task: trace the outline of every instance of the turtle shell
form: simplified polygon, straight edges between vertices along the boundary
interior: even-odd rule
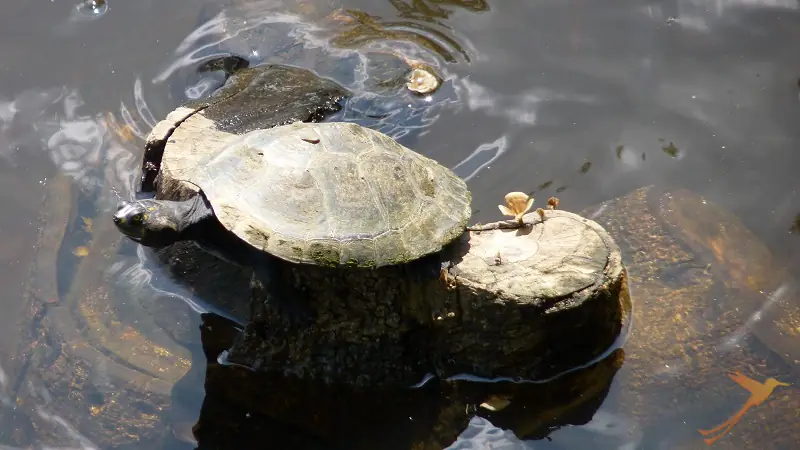
[[[444,166],[405,147],[380,132],[352,123],[299,123],[254,131],[232,138],[200,164],[176,164],[184,169],[172,175],[190,181],[200,187],[210,202],[219,221],[240,238],[257,248],[289,261],[329,266],[376,267],[407,262],[437,251],[461,234],[471,214],[471,196],[464,181]]]

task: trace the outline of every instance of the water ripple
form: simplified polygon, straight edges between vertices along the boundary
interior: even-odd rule
[[[494,141],[487,143],[480,144],[469,156],[454,166],[452,170],[467,182],[478,174],[482,169],[487,168],[503,154],[505,153],[508,147],[508,138],[504,134]]]
[[[389,22],[362,12],[335,10],[311,13],[292,10],[273,1],[260,1],[236,8],[222,10],[201,19],[197,27],[181,41],[164,67],[152,79],[153,86],[164,84],[172,86],[173,97],[180,102],[205,96],[223,82],[218,74],[198,73],[196,67],[212,58],[233,54],[245,57],[254,65],[268,63],[289,64],[313,70],[320,75],[334,79],[354,93],[336,120],[352,121],[378,130],[402,142],[408,136],[421,136],[436,122],[443,112],[457,108],[460,101],[453,85],[454,80],[445,63],[457,61],[454,55],[459,54],[466,63],[471,59],[457,39],[428,25],[409,22]],[[444,81],[444,85],[431,96],[419,97],[405,90],[404,79],[411,64],[428,64]]]
[[[121,144],[117,138],[108,131],[106,113],[84,114],[80,113],[84,103],[78,89],[64,87],[24,91],[11,100],[0,100],[0,138],[8,143],[2,147],[0,156],[12,165],[19,164],[21,156],[18,151],[23,148],[33,151],[44,151],[55,166],[61,173],[73,179],[78,186],[86,190],[92,190],[104,186],[107,178],[114,180],[114,184],[130,191],[132,187],[130,175],[138,159],[129,148]]]
[[[455,442],[445,449],[450,450],[487,449],[517,450],[536,449],[536,445],[530,442],[525,442],[518,439],[512,431],[499,429],[486,419],[478,416],[473,416],[470,420],[466,428],[458,437]]]
[[[64,432],[69,438],[78,443],[80,450],[99,450],[99,447],[94,444],[71,425],[62,417],[49,412],[44,407],[36,407],[35,409],[38,415],[43,419],[51,423]],[[68,447],[57,447],[43,446],[42,450],[50,449],[54,450],[59,449],[72,449],[77,448],[72,446]]]

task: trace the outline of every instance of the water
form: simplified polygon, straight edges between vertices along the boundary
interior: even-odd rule
[[[745,404],[748,393],[725,374],[738,371],[762,383],[770,376],[794,386],[777,387],[763,404],[751,409],[713,448],[797,448],[800,441],[795,415],[798,405],[798,329],[800,240],[797,235],[800,90],[800,13],[795,0],[617,2],[613,8],[582,0],[556,2],[419,0],[326,2],[232,1],[213,7],[195,0],[177,6],[153,2],[20,2],[6,5],[0,18],[0,205],[2,284],[0,328],[0,448],[193,448],[215,442],[207,430],[241,430],[239,438],[298,448],[325,448],[326,437],[359,448],[399,448],[416,439],[432,448],[621,449],[706,448],[699,430],[721,424]],[[213,74],[195,74],[198,62],[228,50],[260,62],[290,62],[332,77],[359,93],[341,117],[376,127],[449,167],[469,181],[477,223],[497,219],[497,205],[507,191],[534,192],[538,202],[558,194],[562,208],[576,212],[592,206],[594,219],[613,222],[614,204],[600,204],[646,185],[687,188],[704,201],[677,196],[669,215],[698,251],[697,272],[711,260],[715,278],[729,283],[706,289],[697,279],[646,265],[654,250],[627,253],[636,310],[632,333],[620,352],[558,385],[509,387],[510,407],[495,413],[480,407],[490,388],[470,387],[472,394],[390,397],[392,408],[365,398],[350,409],[323,396],[316,402],[319,421],[304,423],[302,405],[287,409],[279,424],[255,411],[244,411],[204,392],[205,360],[198,329],[231,330],[224,321],[199,315],[207,310],[239,321],[243,310],[203,298],[180,284],[148,252],[120,239],[107,218],[118,200],[133,198],[144,137],[153,125],[181,102],[206,95],[220,80]],[[389,50],[435,67],[445,84],[430,98],[402,104],[373,81],[394,69],[375,63]],[[728,240],[698,225],[710,216],[726,228]],[[717,330],[713,324],[732,316],[731,329]],[[705,202],[719,206],[731,215],[712,215]],[[233,331],[219,338],[219,354]],[[741,234],[739,222],[754,234]]]

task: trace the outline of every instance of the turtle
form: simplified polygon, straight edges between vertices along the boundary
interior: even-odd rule
[[[691,191],[647,187],[580,212],[605,226],[622,247],[630,279],[636,315],[631,336],[624,346],[625,360],[602,410],[617,408],[633,416],[637,424],[623,423],[626,442],[646,431],[651,438],[673,439],[671,448],[706,448],[696,428],[708,428],[725,420],[745,402],[747,393],[727,377],[726,370],[737,369],[761,382],[770,377],[797,385],[790,363],[799,359],[797,353],[797,305],[781,297],[766,317],[751,328],[755,338],[744,340],[744,351],[733,360],[715,351],[716,339],[695,326],[706,321],[714,323],[711,329],[735,330],[753,311],[763,309],[765,297],[757,291],[772,292],[786,280],[785,268],[737,219]],[[14,389],[6,391],[16,408],[0,408],[0,422],[35,434],[35,441],[3,441],[18,446],[65,445],[63,431],[35,411],[48,398],[46,411],[64,418],[75,430],[101,448],[155,441],[165,430],[163,423],[164,409],[169,407],[170,387],[195,361],[182,346],[166,345],[144,326],[144,316],[117,309],[138,294],[133,288],[115,296],[108,293],[108,282],[101,268],[115,265],[119,234],[103,212],[93,223],[88,257],[76,258],[79,263],[73,287],[54,305],[48,293],[55,290],[56,274],[30,276],[24,316],[14,321],[27,328],[13,364],[4,361],[4,369]],[[798,438],[793,414],[797,409],[796,387],[777,387],[762,407],[748,411],[731,433],[715,443],[714,448],[749,448],[747,443],[763,438],[776,439],[774,445],[762,442],[760,448],[789,448]],[[48,202],[40,210],[47,215],[37,247],[40,261],[36,270],[52,272],[57,253],[71,254],[75,243],[61,238],[72,211],[64,196],[70,191],[70,180],[47,179]],[[569,446],[566,433],[581,434],[583,427],[572,427],[552,437],[563,448],[578,448],[585,440]],[[108,382],[103,373],[125,388],[117,392],[98,389],[97,381]],[[675,412],[660,409],[669,400]],[[707,417],[687,415],[695,408]],[[735,295],[743,289],[755,295]],[[47,385],[47,396],[38,388]],[[197,270],[208,274],[208,266]],[[710,307],[713,315],[705,317]]]
[[[113,222],[123,234],[143,246],[162,247],[181,241],[193,241],[208,252],[237,265],[253,267],[255,276],[268,285],[275,258],[295,263],[347,268],[369,268],[405,264],[433,255],[462,234],[471,215],[471,196],[465,182],[450,170],[435,161],[407,148],[380,132],[349,122],[295,123],[238,134],[198,130],[193,120],[178,127],[193,136],[194,141],[183,141],[184,134],[173,134],[164,151],[160,174],[163,184],[190,183],[198,188],[197,194],[186,199],[164,197],[171,188],[159,188],[163,198],[123,202],[113,216]],[[279,307],[288,319],[300,319],[299,311],[289,299],[283,298]],[[440,261],[429,273],[436,277],[447,261]]]
[[[32,266],[22,301],[24,316],[13,321],[21,327],[19,344],[13,364],[5,360],[3,369],[11,383],[4,392],[17,407],[13,411],[0,409],[1,423],[19,423],[18,430],[39,430],[28,436],[14,436],[21,446],[35,445],[30,439],[53,445],[63,443],[63,432],[54,418],[63,418],[94,443],[103,448],[135,442],[144,445],[169,439],[175,389],[204,358],[198,358],[186,347],[194,332],[189,306],[177,300],[166,302],[165,298],[179,295],[170,279],[164,292],[151,289],[159,275],[128,269],[140,262],[136,255],[123,254],[134,249],[114,231],[115,227],[107,218],[103,197],[115,191],[115,179],[106,172],[106,177],[77,193],[70,178],[48,174],[40,240],[35,246],[37,259]],[[289,91],[309,93],[300,103],[315,105],[299,112],[297,108],[286,115],[270,113],[276,121],[306,120],[338,108],[335,100],[349,93],[313,75],[313,83],[271,92],[285,109]],[[221,71],[234,83],[238,80],[244,86],[267,68],[250,69],[248,61],[233,57],[208,61],[200,70]],[[195,284],[189,287],[203,299],[212,302],[224,299],[219,281],[205,285],[202,277],[189,277]],[[196,254],[173,252],[170,256],[181,259],[181,266],[173,268],[183,276],[182,269],[194,270],[194,263],[203,262],[202,271],[214,270],[213,262],[198,259]],[[245,281],[249,275],[222,265],[217,272],[231,275],[231,285],[240,278]],[[229,88],[207,102],[195,100],[194,105],[203,109],[233,93]],[[202,382],[191,385],[196,389],[184,397],[202,398]],[[109,132],[107,143],[126,147]],[[47,416],[36,413],[42,405],[51,415]],[[328,96],[314,97],[331,85]],[[286,73],[312,73],[290,69]],[[153,278],[142,281],[143,274]],[[80,211],[72,209],[77,203]]]

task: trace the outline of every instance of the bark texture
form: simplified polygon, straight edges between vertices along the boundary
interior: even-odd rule
[[[413,385],[429,372],[444,378],[463,373],[489,378],[504,377],[544,380],[590,361],[604,353],[619,335],[623,321],[620,292],[626,290],[625,275],[618,246],[598,224],[567,211],[548,211],[546,222],[529,214],[523,227],[506,229],[496,226],[484,226],[485,231],[469,231],[443,251],[453,265],[439,276],[419,276],[420,268],[405,266],[384,267],[377,270],[340,269],[285,263],[279,268],[281,280],[289,286],[297,301],[307,302],[317,315],[313,326],[291,327],[270,307],[270,297],[275,294],[257,282],[251,286],[250,315],[245,331],[229,353],[227,361],[263,372],[289,375],[304,379],[369,386]]]

